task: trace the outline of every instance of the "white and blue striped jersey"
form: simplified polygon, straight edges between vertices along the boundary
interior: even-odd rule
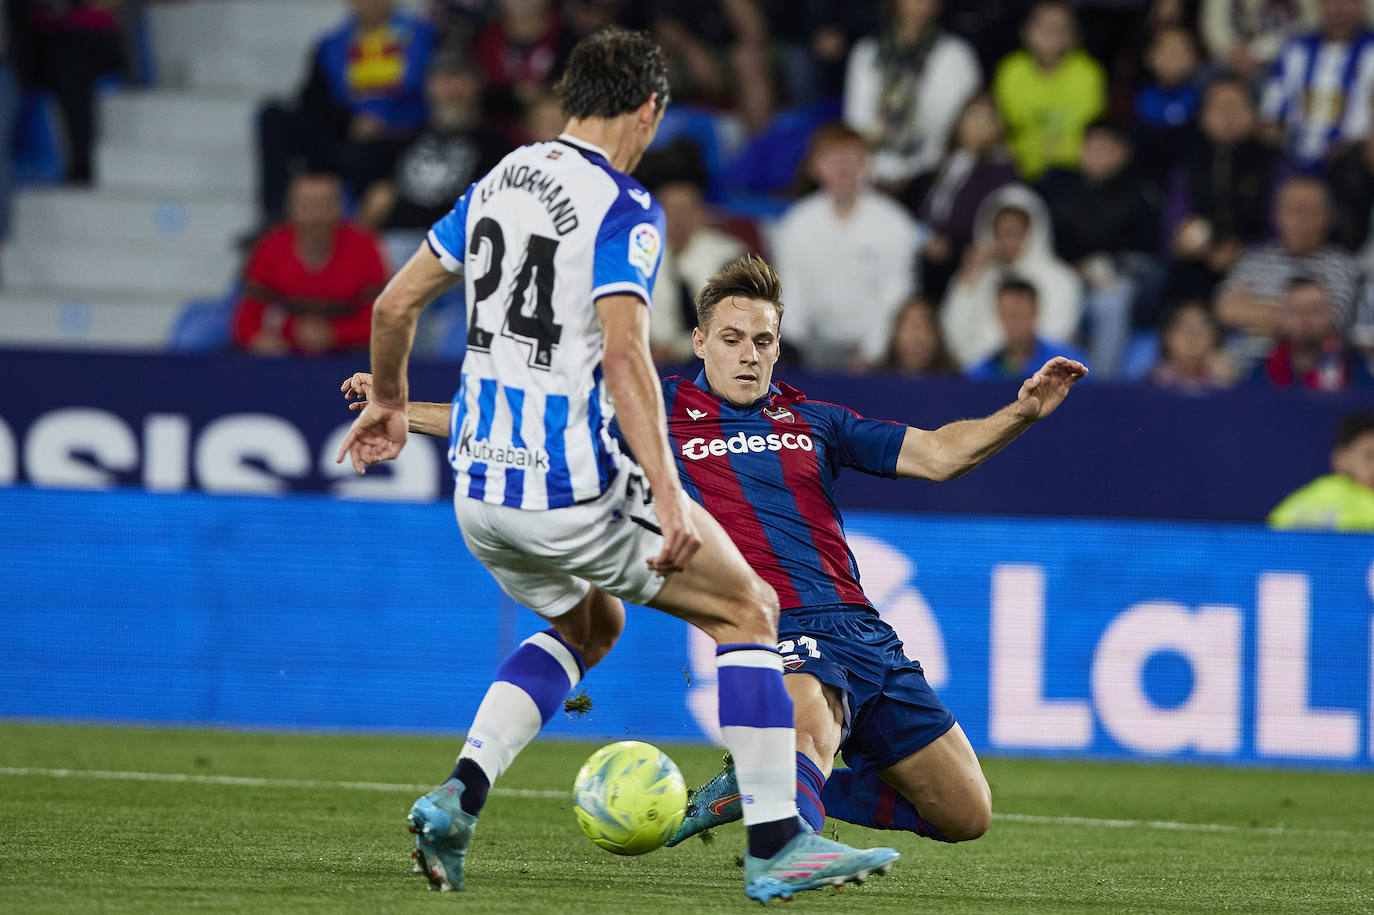
[[[1317,32],[1294,36],[1283,45],[1261,96],[1261,114],[1265,120],[1282,124],[1285,134],[1285,149],[1302,167],[1319,163],[1333,144],[1363,138],[1369,131],[1371,94],[1374,90],[1374,33],[1362,30],[1348,43],[1328,42]]]
[[[518,148],[475,184],[428,233],[428,244],[447,270],[464,275],[468,318],[467,351],[451,417],[449,454],[459,494],[490,503],[535,510],[556,508],[595,498],[607,489],[615,473],[618,447],[606,430],[613,413],[602,379],[604,340],[594,303],[598,297],[620,293],[636,294],[648,308],[663,248],[663,209],[637,181],[611,167],[603,150],[566,135],[557,140]]]

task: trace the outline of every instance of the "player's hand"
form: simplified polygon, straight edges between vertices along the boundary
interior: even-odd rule
[[[682,570],[701,546],[701,537],[692,516],[691,502],[684,491],[679,488],[671,496],[658,500],[657,511],[658,519],[664,542],[662,550],[658,556],[648,560],[648,567],[661,575]]]
[[[396,458],[404,446],[408,432],[408,423],[404,406],[385,405],[371,400],[353,423],[338,452],[335,463],[341,463],[346,455],[350,458],[353,467],[359,475],[365,474],[366,467]]]
[[[356,412],[363,410],[370,399],[370,394],[372,387],[372,374],[365,372],[356,372],[343,382],[340,389],[346,401],[355,401],[348,404],[348,410]]]
[[[1088,374],[1088,368],[1081,363],[1062,356],[1057,356],[1049,360],[1030,378],[1025,381],[1019,390],[1015,407],[1017,414],[1032,421],[1042,419],[1052,413],[1067,396],[1071,387]]]

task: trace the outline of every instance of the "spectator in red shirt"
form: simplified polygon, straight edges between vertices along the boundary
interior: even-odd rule
[[[336,175],[307,173],[295,177],[288,191],[288,221],[266,232],[255,248],[246,267],[245,290],[233,316],[232,331],[236,346],[259,355],[316,354],[367,347],[369,341],[372,303],[388,277],[388,269],[374,236],[342,220],[342,185]]]
[[[513,128],[522,112],[556,77],[571,50],[571,37],[564,28],[557,10],[551,0],[501,0],[497,17],[478,35],[473,51],[487,88],[487,105],[492,114]]]
[[[1277,339],[1266,360],[1257,369],[1256,380],[1279,388],[1297,388],[1322,392],[1342,391],[1352,387],[1367,388],[1372,381],[1358,354],[1344,342],[1335,322],[1333,305],[1325,288],[1314,279],[1300,275],[1289,283],[1279,319]]]

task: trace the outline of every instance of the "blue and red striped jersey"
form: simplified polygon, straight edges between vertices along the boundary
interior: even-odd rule
[[[669,438],[686,491],[722,524],[753,569],[776,590],[782,609],[845,603],[870,604],[861,589],[858,567],[845,539],[843,521],[833,499],[833,484],[842,467],[894,478],[906,425],[868,419],[843,406],[808,400],[803,393],[781,382],[771,386],[769,395],[748,406],[737,406],[710,392],[703,372],[694,383],[676,376],[663,381]]]

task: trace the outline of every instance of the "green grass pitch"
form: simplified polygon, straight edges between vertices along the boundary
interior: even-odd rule
[[[744,837],[738,824],[721,830],[713,844],[696,841],[636,858],[617,858],[590,845],[574,823],[568,790],[574,773],[595,745],[537,742],[522,755],[485,810],[469,863],[467,893],[435,894],[411,870],[403,816],[419,790],[445,774],[460,743],[452,738],[353,737],[3,724],[0,738],[0,912],[359,912],[543,913],[603,915],[749,911],[736,858]],[[904,853],[892,875],[858,887],[801,894],[785,910],[790,913],[1113,912],[1374,912],[1374,778],[1370,775],[989,759],[985,763],[998,815],[986,838],[950,847],[911,836],[838,824],[839,838],[855,844],[893,844]],[[666,746],[692,784],[714,772],[721,756],[708,748]]]

